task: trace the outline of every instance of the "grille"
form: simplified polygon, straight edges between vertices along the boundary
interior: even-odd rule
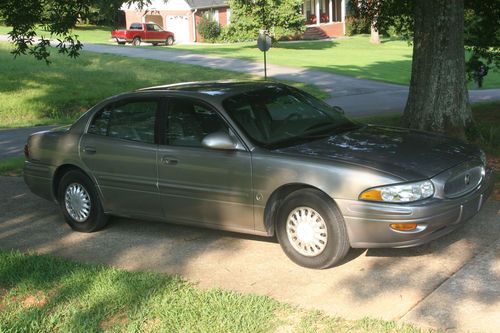
[[[453,198],[461,196],[466,194],[470,192],[476,188],[481,182],[483,178],[484,172],[484,166],[474,166],[476,167],[469,168],[452,175],[447,181],[444,188],[444,193],[447,198]]]

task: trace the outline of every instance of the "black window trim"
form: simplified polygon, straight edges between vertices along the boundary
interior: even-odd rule
[[[110,138],[110,139],[136,142],[146,144],[151,144],[160,145],[160,133],[159,126],[161,123],[161,116],[164,112],[161,111],[166,107],[165,98],[156,96],[131,96],[121,99],[112,101],[99,108],[91,117],[85,130],[84,134],[93,135]],[[145,142],[113,137],[109,137],[109,127],[111,122],[107,122],[106,135],[103,135],[94,133],[90,133],[89,130],[95,118],[107,108],[113,109],[118,106],[134,102],[140,102],[143,101],[156,101],[157,105],[155,113],[154,136],[154,142],[152,143]]]
[[[208,148],[200,147],[174,146],[167,143],[165,137],[167,125],[168,116],[171,111],[172,105],[172,101],[180,100],[189,101],[195,104],[201,105],[214,112],[219,116],[228,128],[234,135],[243,147],[245,151],[249,152],[250,150],[244,139],[242,138],[237,129],[235,129],[222,113],[213,105],[199,98],[187,96],[168,96],[164,98],[164,112],[160,111],[159,120],[159,131],[160,129],[159,139],[160,145],[168,147],[184,148],[197,149],[206,149]]]

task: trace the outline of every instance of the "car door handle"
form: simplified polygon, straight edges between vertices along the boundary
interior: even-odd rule
[[[166,156],[163,156],[161,159],[161,161],[163,164],[170,165],[175,165],[179,162],[178,161],[175,157]]]
[[[96,153],[96,149],[94,147],[86,146],[85,146],[83,150],[85,153],[90,154],[94,154]]]

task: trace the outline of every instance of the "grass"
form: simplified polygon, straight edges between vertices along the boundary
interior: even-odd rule
[[[338,39],[334,41],[315,41],[296,43],[279,43],[270,49],[267,55],[267,62],[276,64],[318,70],[360,78],[376,80],[400,84],[409,85],[411,73],[412,48],[406,41],[385,39],[380,45],[369,44],[369,36],[355,36],[350,38]],[[172,49],[225,57],[232,57],[258,61],[262,61],[262,54],[256,47],[256,43],[243,43],[215,45],[210,44],[194,45],[174,45]],[[492,68],[484,79],[484,88],[500,88],[500,71]],[[468,88],[473,88],[472,82]]]
[[[105,266],[87,265],[43,255],[26,254],[16,251],[0,251],[0,332],[222,332],[299,332],[303,333],[316,332],[404,332],[408,333],[427,332],[410,325],[401,325],[394,322],[366,318],[356,321],[349,321],[336,317],[331,317],[317,311],[305,311],[276,301],[266,296],[244,295],[218,289],[201,290],[175,276],[143,272],[129,272]]]
[[[52,55],[52,64],[48,66],[43,62],[24,56],[14,59],[10,52],[10,46],[6,43],[0,43],[0,71],[2,75],[0,82],[0,92],[2,96],[2,105],[0,109],[0,128],[30,126],[46,124],[63,124],[72,122],[83,112],[101,100],[115,94],[148,86],[181,82],[229,79],[240,79],[257,80],[257,77],[223,70],[151,60],[84,52],[76,60],[54,53]],[[299,83],[292,83],[292,85],[306,90],[320,98],[324,98],[328,95],[314,86]]]
[[[16,156],[18,157],[7,158],[9,159],[0,160],[0,176],[20,176],[22,173],[25,157],[23,156]]]
[[[390,39],[383,39],[380,45],[369,44],[369,36],[359,35],[353,37],[331,41],[314,41],[295,43],[279,43],[268,52],[267,62],[276,64],[318,70],[355,77],[408,85],[410,81],[411,70],[412,48],[406,41]],[[168,47],[168,50],[188,51],[192,53],[196,53],[258,61],[262,61],[262,54],[256,47],[254,42],[247,43],[215,44],[181,44]],[[101,26],[87,26],[83,25],[75,28],[72,33],[79,35],[82,42],[94,43],[115,44],[110,39],[111,27]],[[484,79],[484,88],[500,88],[500,70],[492,68]],[[0,25],[0,34],[5,34],[11,29]],[[475,89],[474,83],[469,83],[469,89]],[[38,30],[41,35],[48,34],[42,30]],[[161,47],[153,47],[157,49],[165,49]]]
[[[80,25],[76,27],[71,31],[71,35],[78,35],[80,40],[83,42],[92,43],[108,44],[113,42],[111,39],[111,32],[114,28],[107,26],[84,25]],[[50,38],[50,33],[46,31],[40,27],[41,28],[36,29],[37,36],[42,36],[46,38]],[[12,31],[10,27],[0,25],[0,33],[5,35]]]

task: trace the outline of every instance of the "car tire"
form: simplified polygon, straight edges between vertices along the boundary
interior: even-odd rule
[[[134,37],[132,41],[132,45],[135,46],[140,46],[141,42],[141,38],[139,37]]]
[[[166,40],[165,44],[168,46],[170,46],[174,44],[174,38],[171,36],[169,36]]]
[[[104,213],[96,188],[92,181],[82,172],[78,170],[72,170],[63,175],[58,187],[58,200],[65,219],[72,229],[81,232],[91,232],[96,231],[102,228],[106,225],[108,218]]]
[[[158,46],[158,43],[157,42],[153,42],[152,45],[154,46]]]
[[[310,268],[319,269],[327,268],[336,264],[345,257],[350,248],[347,231],[343,217],[333,200],[321,191],[313,189],[303,189],[291,193],[284,200],[279,209],[276,224],[276,234],[279,242],[284,252],[291,260],[299,265]]]

